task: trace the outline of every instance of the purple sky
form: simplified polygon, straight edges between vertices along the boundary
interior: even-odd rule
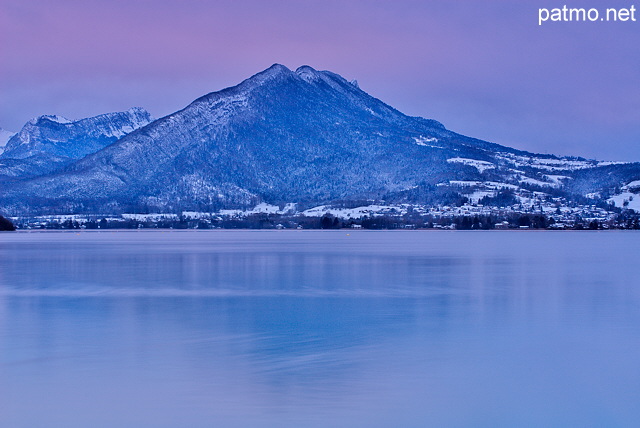
[[[474,137],[535,152],[579,155],[601,159],[640,161],[640,22],[552,23],[538,27],[538,7],[562,7],[565,3],[539,0],[439,1],[227,0],[0,0],[0,127],[16,131],[30,118],[43,114],[58,114],[74,119],[141,105],[158,118],[181,108],[199,96],[235,84],[277,62],[292,68],[305,64],[358,80],[362,89],[408,114],[438,119],[450,129]],[[586,1],[569,5],[575,7],[630,7],[633,0]]]

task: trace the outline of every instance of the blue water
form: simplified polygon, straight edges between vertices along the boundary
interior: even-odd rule
[[[0,233],[0,427],[119,427],[640,427],[640,234],[634,232],[436,231],[135,231],[127,232]]]

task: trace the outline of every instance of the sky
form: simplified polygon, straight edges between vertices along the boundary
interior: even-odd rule
[[[17,132],[28,119],[44,114],[59,114],[72,120],[141,105],[158,118],[182,108],[199,96],[231,86],[277,62],[293,69],[305,64],[320,70],[330,70],[350,80],[357,79],[362,89],[408,115],[437,119],[454,132],[529,151],[610,160],[640,161],[640,16],[636,22],[549,22],[539,25],[539,8],[563,7],[564,3],[545,0],[460,0],[456,1],[296,0],[0,0],[0,127]],[[629,8],[635,0],[575,1],[570,7]]]

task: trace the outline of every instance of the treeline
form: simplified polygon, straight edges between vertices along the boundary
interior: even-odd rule
[[[576,230],[627,229],[640,229],[640,215],[628,209],[608,220],[583,219],[578,216],[573,220],[556,221],[552,215],[515,213],[503,215],[471,215],[443,216],[425,215],[417,213],[409,213],[402,216],[383,215],[352,219],[345,219],[326,214],[320,217],[291,216],[263,213],[250,215],[241,218],[217,217],[194,219],[182,216],[174,219],[141,220],[114,218],[106,218],[83,221],[69,219],[64,221],[49,220],[49,221],[22,219],[17,222],[18,228],[25,229],[86,229],[90,230],[105,229],[334,229],[357,228],[376,230],[415,229],[447,229],[470,230],[513,229],[572,229]],[[5,219],[11,225],[6,227],[13,227],[12,223]]]

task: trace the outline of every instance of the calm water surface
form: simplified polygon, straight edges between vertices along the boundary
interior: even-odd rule
[[[640,427],[640,234],[633,232],[503,232],[231,231],[130,231],[116,232],[0,233],[0,427],[119,427]]]

